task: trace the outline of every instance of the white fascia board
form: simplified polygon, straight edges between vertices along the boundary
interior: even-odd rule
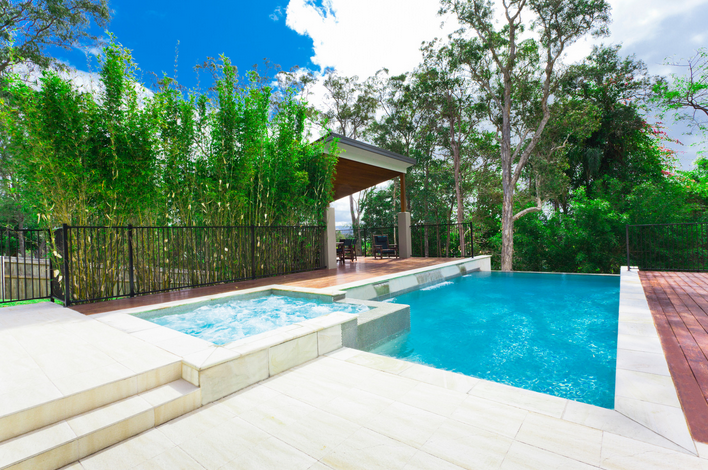
[[[382,168],[401,173],[406,173],[406,170],[414,164],[398,160],[382,155],[362,149],[358,148],[339,142],[338,147],[340,151],[338,157],[366,164],[377,167]],[[325,147],[325,152],[328,152],[331,144],[327,143]]]

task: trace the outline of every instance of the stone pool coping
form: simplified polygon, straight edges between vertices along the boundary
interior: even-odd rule
[[[600,408],[547,395],[460,375],[407,362],[344,348],[321,355],[302,365],[291,367],[295,371],[311,367],[313,375],[325,381],[331,378],[329,374],[313,368],[318,362],[327,361],[328,356],[350,366],[345,372],[342,367],[335,366],[334,370],[341,371],[344,376],[361,366],[384,371],[389,378],[401,377],[398,381],[419,379],[436,386],[451,389],[461,388],[460,392],[505,404],[503,409],[491,410],[485,405],[484,417],[481,421],[471,424],[483,426],[506,422],[508,406],[523,408],[528,410],[529,415],[546,414],[551,419],[542,430],[549,446],[573,450],[585,445],[588,440],[583,433],[589,430],[581,427],[588,427],[608,433],[600,437],[598,431],[592,431],[604,447],[608,436],[621,435],[677,451],[708,457],[708,447],[700,443],[689,442],[675,427],[682,428],[675,412],[666,413],[667,405],[661,403],[666,397],[667,389],[663,389],[650,381],[642,383],[634,379],[642,374],[658,376],[660,384],[667,384],[659,370],[653,356],[634,354],[640,352],[660,354],[662,350],[656,350],[656,344],[651,333],[653,324],[641,287],[629,273],[621,278],[620,325],[618,335],[618,402],[630,403],[630,406],[618,405],[615,410]],[[135,343],[141,342],[145,324],[154,327],[159,326],[129,315],[123,315],[126,311],[111,312],[84,318],[73,317],[65,310],[52,305],[54,311],[71,326],[89,324],[93,327],[74,332],[77,339],[88,333],[94,342],[106,341],[94,333],[110,326],[125,333],[125,344],[131,346],[114,353],[131,360],[145,361],[144,354],[135,350]],[[211,368],[213,375],[204,377],[201,387],[206,390],[210,381],[220,383],[225,375],[224,388],[211,388],[211,401],[221,394],[228,393],[228,386],[242,387],[265,365],[268,375],[270,347],[245,356],[253,360],[245,361],[243,356],[231,361],[222,362]],[[677,454],[663,456],[656,448],[632,448],[625,451],[636,459],[636,465],[622,462],[621,468],[645,468],[676,462]],[[289,347],[294,348],[287,354],[302,357],[315,346],[319,355],[320,333],[332,327],[325,322],[321,329],[289,342]],[[182,344],[181,338],[167,337],[160,338],[160,350],[153,348],[159,355],[171,356],[163,351],[180,347],[193,348],[199,346],[195,343]],[[442,404],[446,398],[437,393],[418,397],[419,401],[427,406]],[[387,393],[397,388],[388,378],[378,375],[373,382]],[[169,366],[175,365],[175,376],[168,379],[175,380],[179,377],[181,366],[184,375],[184,358],[174,356]],[[191,303],[233,295],[233,292],[203,298],[171,303],[169,305]],[[367,281],[378,285],[384,278],[388,280],[410,276],[410,271]],[[316,402],[319,398],[318,389],[320,382],[311,376],[313,395],[309,397]],[[285,287],[291,291],[312,291],[316,294],[325,294],[327,289],[302,289]],[[213,418],[213,404],[203,409],[205,420]],[[94,395],[116,387],[107,383],[99,389],[91,390]],[[253,386],[256,393],[274,381],[270,380]],[[376,320],[377,315],[370,315],[369,319],[359,318],[362,324]],[[464,265],[468,260],[457,260],[444,266]],[[288,380],[289,372],[275,377],[276,381]],[[528,436],[538,435],[541,430],[529,428]],[[337,324],[338,319],[332,318],[333,326],[346,324],[346,319],[340,318],[343,322]],[[115,341],[100,346],[115,350]],[[459,438],[466,441],[475,437],[460,433]],[[136,311],[154,310],[154,306],[132,309]],[[346,302],[367,304],[368,300],[349,300]],[[622,391],[623,375],[630,387]],[[179,427],[185,423],[181,420],[175,420],[172,425]],[[16,315],[27,323],[27,315]],[[240,395],[236,394],[223,400],[229,400]],[[666,437],[666,431],[676,434]],[[332,339],[324,337],[323,344]],[[626,374],[619,370],[632,372],[636,374]],[[338,384],[332,383],[330,388],[336,388]],[[396,304],[384,304],[389,308]],[[302,392],[292,389],[293,394]],[[458,274],[463,269],[457,266]],[[302,338],[307,338],[300,342],[295,341]],[[683,440],[680,446],[676,440]],[[206,356],[204,364],[210,359]],[[197,361],[196,350],[193,354]],[[623,448],[627,442],[622,441]]]
[[[636,270],[629,271],[623,266],[620,275],[620,291],[615,399],[614,411],[629,418],[693,454],[708,455],[708,445],[693,440],[691,436],[673,384],[648,304]],[[457,261],[438,266],[439,274],[430,274],[428,268],[340,286],[338,288],[355,297],[380,300],[421,288],[426,285],[458,277],[471,271],[488,270],[489,257],[477,257]],[[560,273],[538,273],[543,274],[564,274]],[[382,292],[379,286],[385,286]]]
[[[182,359],[182,378],[201,389],[202,404],[207,404],[248,386],[344,346],[364,348],[382,340],[381,334],[395,334],[410,327],[409,306],[377,302],[364,302],[346,299],[345,292],[276,285],[272,285],[202,297],[98,314],[93,318],[176,355]],[[368,305],[370,310],[356,314],[336,312],[248,337],[223,345],[218,345],[151,322],[139,315],[160,316],[169,308],[175,313],[231,298],[250,299],[268,295],[280,295],[316,299],[327,302]]]
[[[680,404],[675,386],[671,377],[659,337],[639,276],[637,268],[622,267],[620,275],[620,295],[615,396],[615,410],[686,449],[694,453],[708,454],[708,445],[694,441],[690,434],[686,419]]]

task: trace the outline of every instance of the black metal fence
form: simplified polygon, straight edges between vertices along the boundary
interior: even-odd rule
[[[412,257],[474,257],[472,222],[461,224],[428,224],[411,226]],[[354,232],[353,237],[359,239],[361,249],[360,256],[373,256],[373,235],[387,235],[390,243],[394,244],[399,242],[398,237],[398,230],[397,226],[375,227],[362,226],[359,231],[361,238]]]
[[[54,295],[67,305],[162,292],[314,270],[324,268],[323,248],[326,228],[318,226],[259,227],[255,226],[194,227],[80,227],[66,225],[54,231],[61,271],[53,285]]]
[[[20,229],[0,229],[0,303],[28,300],[47,299],[51,297],[51,279],[52,267],[49,252],[51,246],[50,232],[46,230]]]
[[[411,226],[412,254],[413,257],[474,257],[474,240],[472,227],[472,223],[463,223],[461,224],[427,224]]]
[[[679,223],[677,224],[662,224],[628,225],[626,231],[627,265],[636,266],[642,270],[671,271],[708,271],[708,223]]]

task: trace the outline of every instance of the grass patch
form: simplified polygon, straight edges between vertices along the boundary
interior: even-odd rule
[[[19,301],[4,303],[0,303],[0,308],[32,304],[44,302],[49,302],[49,299],[37,299],[35,300],[31,300]]]

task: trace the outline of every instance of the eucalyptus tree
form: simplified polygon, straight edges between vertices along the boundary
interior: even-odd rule
[[[480,125],[487,115],[487,105],[478,98],[478,90],[474,83],[470,81],[468,73],[461,59],[461,51],[454,42],[444,44],[437,40],[422,46],[423,60],[416,74],[420,96],[419,101],[422,107],[436,115],[438,144],[450,158],[454,178],[455,212],[455,219],[458,224],[465,222],[465,205],[468,174],[477,158],[474,146],[475,140],[480,134]]]
[[[66,49],[91,46],[98,39],[88,30],[93,22],[101,29],[106,26],[110,18],[110,12],[107,0],[0,0],[0,75],[5,73],[12,64],[29,63],[44,68],[57,63],[55,59],[44,52],[49,47],[58,47]]]
[[[370,80],[360,81],[358,76],[341,76],[335,71],[329,71],[323,83],[324,87],[327,91],[325,103],[326,109],[321,112],[326,121],[325,126],[342,136],[354,139],[360,139],[363,135],[366,128],[374,119],[378,104],[374,94],[374,87]],[[363,206],[370,191],[366,190],[360,192],[355,200],[354,195],[349,195],[350,211],[353,229],[358,235],[358,239],[361,240],[359,228]]]
[[[496,27],[495,4],[490,0],[442,0],[441,13],[454,13],[463,27],[456,40],[466,47],[466,62],[472,79],[488,97],[498,118],[496,124],[499,141],[503,191],[501,267],[503,271],[512,271],[514,221],[531,211],[525,210],[515,213],[514,196],[524,169],[541,137],[551,115],[549,101],[558,87],[560,61],[568,46],[587,34],[607,35],[610,6],[606,0],[507,0],[501,2],[501,27]],[[523,103],[514,102],[515,93],[533,83],[538,88],[534,98],[540,111],[537,119],[525,120]],[[523,37],[526,32],[532,33],[528,38]],[[541,211],[538,206],[532,210]]]
[[[365,134],[379,147],[416,159],[418,163],[415,167],[409,168],[406,177],[411,177],[417,168],[424,167],[426,162],[430,159],[434,151],[434,144],[426,134],[432,131],[433,117],[420,106],[418,90],[414,74],[404,74],[397,76],[389,77],[387,69],[382,69],[372,78],[376,90],[375,95],[379,104],[380,116],[370,124]],[[392,215],[389,223],[395,220],[398,205],[396,195],[400,185],[394,180],[392,185],[391,210]],[[407,196],[415,193],[417,189],[414,183],[406,188]],[[406,196],[406,210],[410,212],[412,199]],[[418,214],[425,220],[428,208],[424,207]]]
[[[452,165],[439,155],[439,116],[436,109],[426,105],[425,90],[417,73],[409,73],[391,77],[387,77],[386,70],[381,70],[375,77],[376,93],[380,106],[380,116],[368,127],[367,134],[375,144],[381,147],[416,159],[416,164],[408,169],[406,176],[408,183],[406,187],[406,210],[411,213],[411,223],[418,224],[449,223],[451,211],[455,203]],[[387,200],[392,208],[386,210],[388,223],[394,220],[398,205],[396,199],[396,179],[390,187],[372,195],[365,206],[365,220],[368,225],[382,209],[381,202]],[[424,228],[425,254],[428,254],[428,226]]]

